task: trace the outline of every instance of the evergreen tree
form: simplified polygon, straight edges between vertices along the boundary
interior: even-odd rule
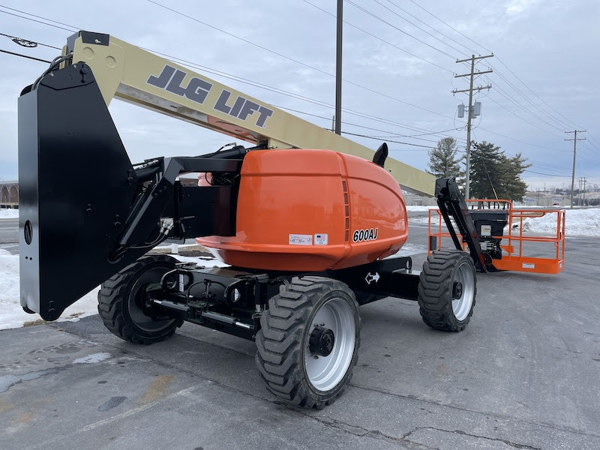
[[[506,199],[521,201],[526,194],[527,189],[527,185],[520,177],[520,176],[526,168],[531,167],[531,164],[527,164],[525,159],[523,159],[521,154],[517,153],[513,158],[507,158],[507,165],[506,182],[504,188]]]
[[[500,148],[484,141],[484,142],[472,144],[470,174],[470,193],[472,198],[494,198],[520,201],[525,195],[527,185],[521,180],[520,176],[526,168],[530,167],[520,153],[511,158],[507,157]]]
[[[502,164],[502,158],[503,154],[499,148],[490,143],[485,142],[479,143],[473,142],[471,147],[470,164],[470,196],[473,198],[484,198],[493,199],[497,197],[502,198],[498,195],[497,190],[501,184],[500,173],[500,168]]]
[[[429,151],[429,168],[428,172],[437,178],[444,177],[454,177],[458,179],[464,177],[464,171],[461,170],[460,162],[462,158],[457,157],[456,139],[449,137],[447,137],[440,140],[435,148]]]

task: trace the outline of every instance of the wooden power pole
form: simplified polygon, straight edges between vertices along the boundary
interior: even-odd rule
[[[475,76],[493,72],[490,70],[475,72],[475,61],[495,56],[492,54],[484,56],[476,56],[474,55],[470,58],[456,61],[456,63],[471,62],[470,69],[470,73],[465,74],[455,75],[455,78],[464,77],[470,77],[470,85],[469,89],[459,90],[452,90],[453,94],[465,92],[469,92],[469,101],[467,121],[467,133],[466,156],[466,167],[465,190],[465,198],[470,198],[470,158],[471,136],[471,121],[473,117],[473,91],[475,90],[479,92],[483,89],[490,89],[492,85],[473,87]]]
[[[334,132],[339,135],[341,135],[341,115],[342,93],[342,52],[343,30],[343,0],[337,0],[337,17],[336,40],[336,86],[335,105],[334,128]]]
[[[576,154],[576,145],[578,140],[586,140],[586,138],[577,137],[578,133],[586,132],[586,130],[575,130],[571,131],[566,131],[565,133],[574,135],[573,139],[565,139],[565,141],[573,141],[573,155],[572,174],[572,178],[570,198],[570,207],[572,210],[573,206],[574,182],[575,178]]]

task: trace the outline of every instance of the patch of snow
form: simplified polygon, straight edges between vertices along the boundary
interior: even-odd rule
[[[410,228],[410,224],[428,224],[429,222],[429,217],[427,216],[422,216],[424,217],[409,218],[409,226]],[[435,221],[435,216],[432,216],[432,223],[434,219]]]
[[[0,249],[0,330],[5,329],[22,327],[24,325],[42,320],[37,314],[29,314],[24,312],[20,304],[19,269],[19,256],[10,254],[7,250]],[[79,301],[65,310],[59,321],[76,321],[83,317],[89,316],[97,313],[97,294],[99,287],[84,296],[80,301]]]
[[[406,207],[407,211],[420,212],[424,211],[425,212],[426,212],[431,209],[435,209],[438,207],[434,206],[408,206]]]
[[[19,210],[17,209],[12,209],[0,208],[0,219],[13,218],[18,218],[19,216]]]
[[[600,208],[592,208],[588,209],[566,209],[565,226],[565,233],[566,237],[579,236],[600,237]],[[523,226],[525,230],[536,233],[553,235],[556,233],[557,221],[557,214],[552,213],[539,218],[523,219]]]
[[[20,304],[19,269],[19,256],[11,254],[4,249],[0,249],[0,330],[6,329],[19,328],[25,325],[43,322],[39,315],[25,313]],[[99,290],[98,286],[66,309],[57,322],[69,321],[74,322],[91,315],[97,314],[97,296]],[[228,265],[209,257],[186,257],[178,255],[172,255],[182,262],[193,262],[201,266],[210,267],[225,267]]]
[[[19,298],[20,293],[19,282],[19,255],[12,255],[6,250],[0,249],[0,329],[21,327],[25,321],[30,320],[34,317],[27,314],[21,309]]]
[[[105,352],[100,352],[102,353],[97,353],[88,355],[74,360],[72,364],[92,364],[101,362],[111,358],[113,356],[109,353]]]
[[[587,209],[565,209],[565,235],[568,237],[600,237],[600,208],[591,208]],[[557,224],[557,213],[549,213],[542,217],[528,218],[523,220],[523,227],[525,231],[537,234],[548,235],[555,235]],[[428,216],[410,219],[409,224],[428,224]]]
[[[391,257],[398,256],[410,256],[410,255],[426,253],[427,251],[427,245],[420,245],[408,243],[403,245],[401,249],[394,255]]]

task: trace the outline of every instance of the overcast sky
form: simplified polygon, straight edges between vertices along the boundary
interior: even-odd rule
[[[596,0],[452,0],[353,0],[344,2],[343,131],[348,137],[374,149],[387,140],[394,158],[426,170],[429,150],[443,137],[455,137],[463,153],[466,142],[466,121],[457,117],[457,105],[468,102],[467,94],[451,92],[468,88],[468,79],[454,76],[469,72],[469,64],[455,61],[492,53],[496,56],[480,60],[475,70],[494,72],[477,77],[475,86],[493,86],[474,95],[482,105],[481,116],[473,121],[472,140],[495,143],[510,157],[520,152],[532,165],[523,176],[533,188],[570,187],[573,156],[573,137],[565,131],[586,130],[578,144],[575,188],[583,176],[589,185],[600,184],[600,94],[598,46],[600,42],[600,3]],[[0,0],[0,33],[40,43],[36,48],[25,48],[0,35],[0,49],[48,60],[60,54],[59,49],[78,28],[107,33],[130,43],[205,67],[200,73],[324,127],[331,128],[335,97],[335,0],[222,0],[218,2],[181,0],[79,1]],[[114,100],[110,109],[133,163],[154,156],[194,155],[213,151],[233,139]],[[0,180],[17,179],[17,98],[22,88],[31,83],[46,69],[46,64],[0,52]]]

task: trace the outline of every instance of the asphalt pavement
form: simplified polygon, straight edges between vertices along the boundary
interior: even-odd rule
[[[463,333],[436,332],[422,323],[416,302],[387,299],[360,308],[363,320],[359,361],[349,388],[336,403],[319,411],[290,408],[267,392],[254,366],[255,343],[186,323],[171,340],[150,346],[136,346],[122,341],[105,330],[97,315],[72,323],[53,323],[0,332],[0,449],[41,448],[45,449],[130,448],[225,449],[250,448],[273,449],[329,448],[358,449],[600,449],[600,275],[600,259],[594,238],[567,238],[566,271],[555,276],[514,273],[477,274],[478,296],[472,321]],[[411,249],[425,248],[426,228],[412,225],[409,241]],[[424,253],[414,256],[415,268],[423,262]]]

